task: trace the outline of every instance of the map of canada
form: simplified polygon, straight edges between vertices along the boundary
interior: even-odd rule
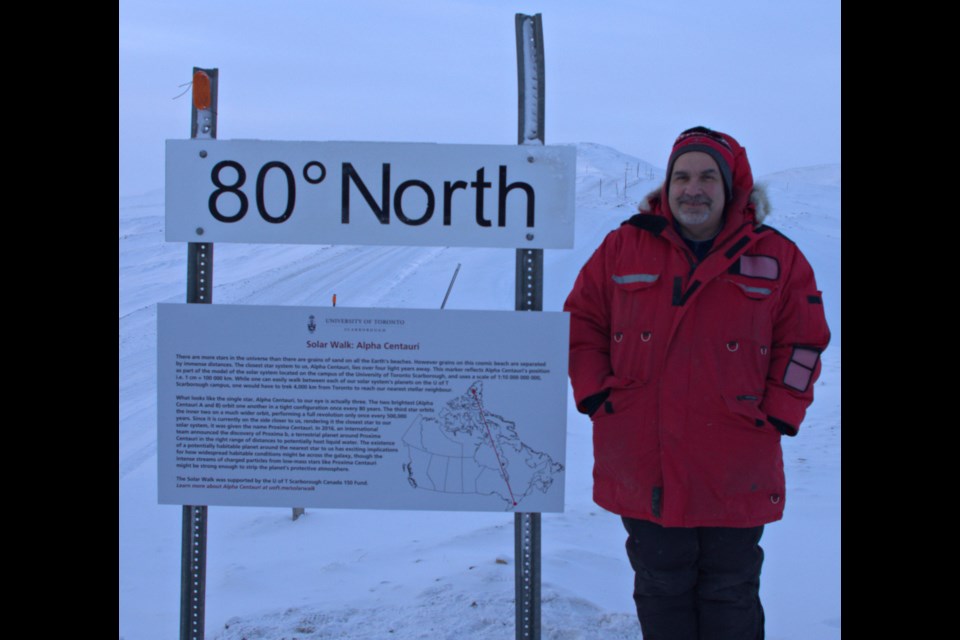
[[[485,410],[482,382],[476,381],[461,395],[447,402],[436,417],[418,416],[404,434],[402,441],[408,447],[409,461],[403,465],[409,483],[414,488],[449,493],[471,493],[497,496],[506,503],[506,510],[511,510],[536,489],[546,493],[552,484],[555,475],[563,471],[563,465],[555,462],[549,455],[533,449],[521,441],[514,422]]]

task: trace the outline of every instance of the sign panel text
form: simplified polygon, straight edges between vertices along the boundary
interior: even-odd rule
[[[158,305],[158,439],[159,501],[165,504],[545,512],[563,511],[564,483],[568,317],[566,313],[329,308],[164,304]]]

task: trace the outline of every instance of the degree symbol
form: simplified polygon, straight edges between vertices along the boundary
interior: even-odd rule
[[[311,184],[318,184],[323,181],[326,175],[326,170],[323,164],[317,161],[310,161],[304,165],[303,172],[304,179]],[[315,178],[311,178],[309,174],[309,169],[313,167],[318,167],[320,171],[319,177]]]

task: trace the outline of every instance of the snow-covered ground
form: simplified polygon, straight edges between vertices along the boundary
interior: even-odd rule
[[[289,508],[209,508],[206,633],[208,639],[447,638],[504,639],[514,634],[513,514],[308,509],[306,515],[293,522]],[[798,243],[815,269],[833,336],[816,389],[816,399],[797,438],[783,440],[789,494],[785,518],[767,527],[763,540],[766,556],[761,585],[769,640],[824,640],[840,638],[840,367],[841,355],[840,282],[840,167],[830,165],[796,169],[765,176],[774,210],[767,222]],[[119,630],[122,640],[177,638],[179,617],[181,507],[157,504],[156,451],[156,303],[185,300],[186,246],[163,241],[163,194],[161,189],[121,200],[119,209],[120,297],[120,522]],[[340,307],[438,308],[457,263],[462,263],[447,309],[513,309],[514,250],[498,249],[244,245],[217,244],[215,248],[214,303],[328,306],[334,292]],[[632,573],[623,550],[625,534],[618,518],[594,505],[591,499],[591,424],[568,400],[565,512],[542,516],[542,636],[552,640],[641,638],[631,598]],[[638,201],[662,180],[662,170],[603,146],[582,142],[578,147],[576,248],[545,251],[544,310],[559,311],[578,271],[605,234],[631,215]]]

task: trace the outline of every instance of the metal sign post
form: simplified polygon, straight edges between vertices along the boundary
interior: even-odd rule
[[[516,14],[515,21],[517,43],[519,120],[518,125],[518,145],[544,145],[544,57],[541,15]],[[540,539],[541,520],[540,513],[515,513],[516,640],[539,640],[541,627],[540,606],[541,602]],[[516,249],[516,263],[515,310],[542,311],[543,249]]]
[[[182,519],[180,640],[203,640],[204,635],[207,517],[207,505],[184,505]],[[193,68],[191,123],[191,139],[216,139],[218,69]],[[212,300],[213,243],[191,242],[188,246],[187,273],[187,303],[210,304]]]

